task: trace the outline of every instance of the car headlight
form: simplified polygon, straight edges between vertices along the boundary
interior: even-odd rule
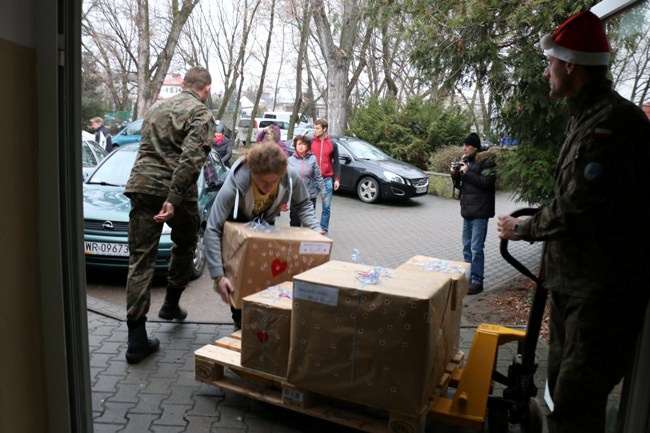
[[[163,234],[170,234],[172,230],[170,226],[169,226],[165,223],[164,223],[162,231]]]
[[[400,183],[405,184],[404,179],[400,176],[392,172],[388,171],[384,171],[383,174],[386,179],[392,182]]]

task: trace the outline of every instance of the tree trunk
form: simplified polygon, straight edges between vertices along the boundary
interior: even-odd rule
[[[259,103],[261,99],[262,94],[264,90],[264,84],[267,66],[270,53],[270,47],[273,33],[273,29],[275,13],[275,8],[276,0],[272,0],[272,3],[270,9],[270,22],[268,36],[265,48],[264,58],[260,81],[251,115],[251,119],[255,119],[257,115],[257,111]],[[249,129],[248,136],[250,137],[252,133],[252,125]]]
[[[238,98],[237,105],[239,105],[239,99],[241,96],[241,83],[243,83],[243,68],[246,58],[246,48],[248,44],[248,39],[256,13],[261,4],[261,0],[255,0],[251,10],[248,5],[248,0],[246,0],[243,7],[244,13],[243,19],[242,34],[236,57],[233,65],[229,65],[224,72],[226,78],[224,96],[223,100],[224,102],[218,110],[217,117],[221,119],[226,109],[227,101],[229,101],[236,89],[237,83],[240,80],[240,87],[237,98]],[[231,44],[231,49],[235,48]],[[221,61],[225,60],[220,57]],[[242,80],[239,79],[242,75]]]
[[[328,135],[339,136],[344,135],[347,124],[347,115],[346,108],[348,91],[347,93],[348,74],[350,59],[346,56],[330,56],[328,67],[328,75],[327,79],[328,85]]]
[[[294,126],[297,121],[302,105],[303,100],[302,83],[302,74],[303,66],[305,63],[307,48],[307,42],[309,37],[310,15],[310,6],[309,2],[304,2],[303,7],[302,26],[301,30],[296,71],[296,84],[295,101],[292,112],[287,136],[293,139],[294,133]]]
[[[150,38],[148,4],[148,0],[138,0],[137,25],[139,43],[138,50],[138,62],[137,75],[138,87],[136,105],[136,114],[135,118],[143,118],[147,108],[146,99],[146,91],[148,79],[148,73],[150,50],[149,44]]]
[[[182,8],[178,11],[178,0],[172,0],[170,7],[171,21],[171,27],[165,43],[154,64],[150,68],[150,48],[151,44],[149,24],[149,15],[148,0],[138,0],[138,16],[137,21],[139,41],[138,58],[138,84],[137,117],[142,119],[149,107],[155,103],[170,66],[173,55],[177,46],[181,31],[198,0],[182,0]]]
[[[335,136],[343,135],[347,125],[347,115],[348,75],[351,58],[358,35],[359,23],[361,16],[358,0],[344,0],[340,29],[340,45],[338,46],[334,43],[331,26],[327,18],[323,0],[311,0],[312,13],[318,34],[321,50],[328,66],[327,77],[327,100],[328,134]]]

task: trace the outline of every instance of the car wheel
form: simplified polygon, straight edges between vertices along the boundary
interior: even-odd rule
[[[205,252],[205,248],[203,240],[203,230],[201,229],[198,235],[197,244],[194,255],[193,260],[191,280],[199,278],[202,274],[205,266],[206,259]]]
[[[374,203],[378,201],[380,197],[380,191],[378,182],[374,177],[366,176],[360,180],[357,186],[357,194],[360,200],[366,203]]]

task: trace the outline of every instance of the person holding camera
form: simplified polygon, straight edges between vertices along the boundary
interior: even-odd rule
[[[487,234],[488,219],[495,216],[495,198],[496,166],[492,158],[486,153],[480,153],[481,141],[477,133],[470,133],[463,143],[463,157],[461,161],[452,163],[451,168],[451,174],[455,189],[459,189],[459,196],[463,225],[462,240],[464,261],[471,264],[471,279],[468,294],[473,295],[483,292],[484,268],[484,245]]]

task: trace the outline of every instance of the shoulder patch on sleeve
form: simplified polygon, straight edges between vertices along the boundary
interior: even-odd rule
[[[583,173],[585,180],[591,183],[599,183],[603,180],[604,174],[604,168],[601,163],[595,162],[589,162],[585,167]]]

